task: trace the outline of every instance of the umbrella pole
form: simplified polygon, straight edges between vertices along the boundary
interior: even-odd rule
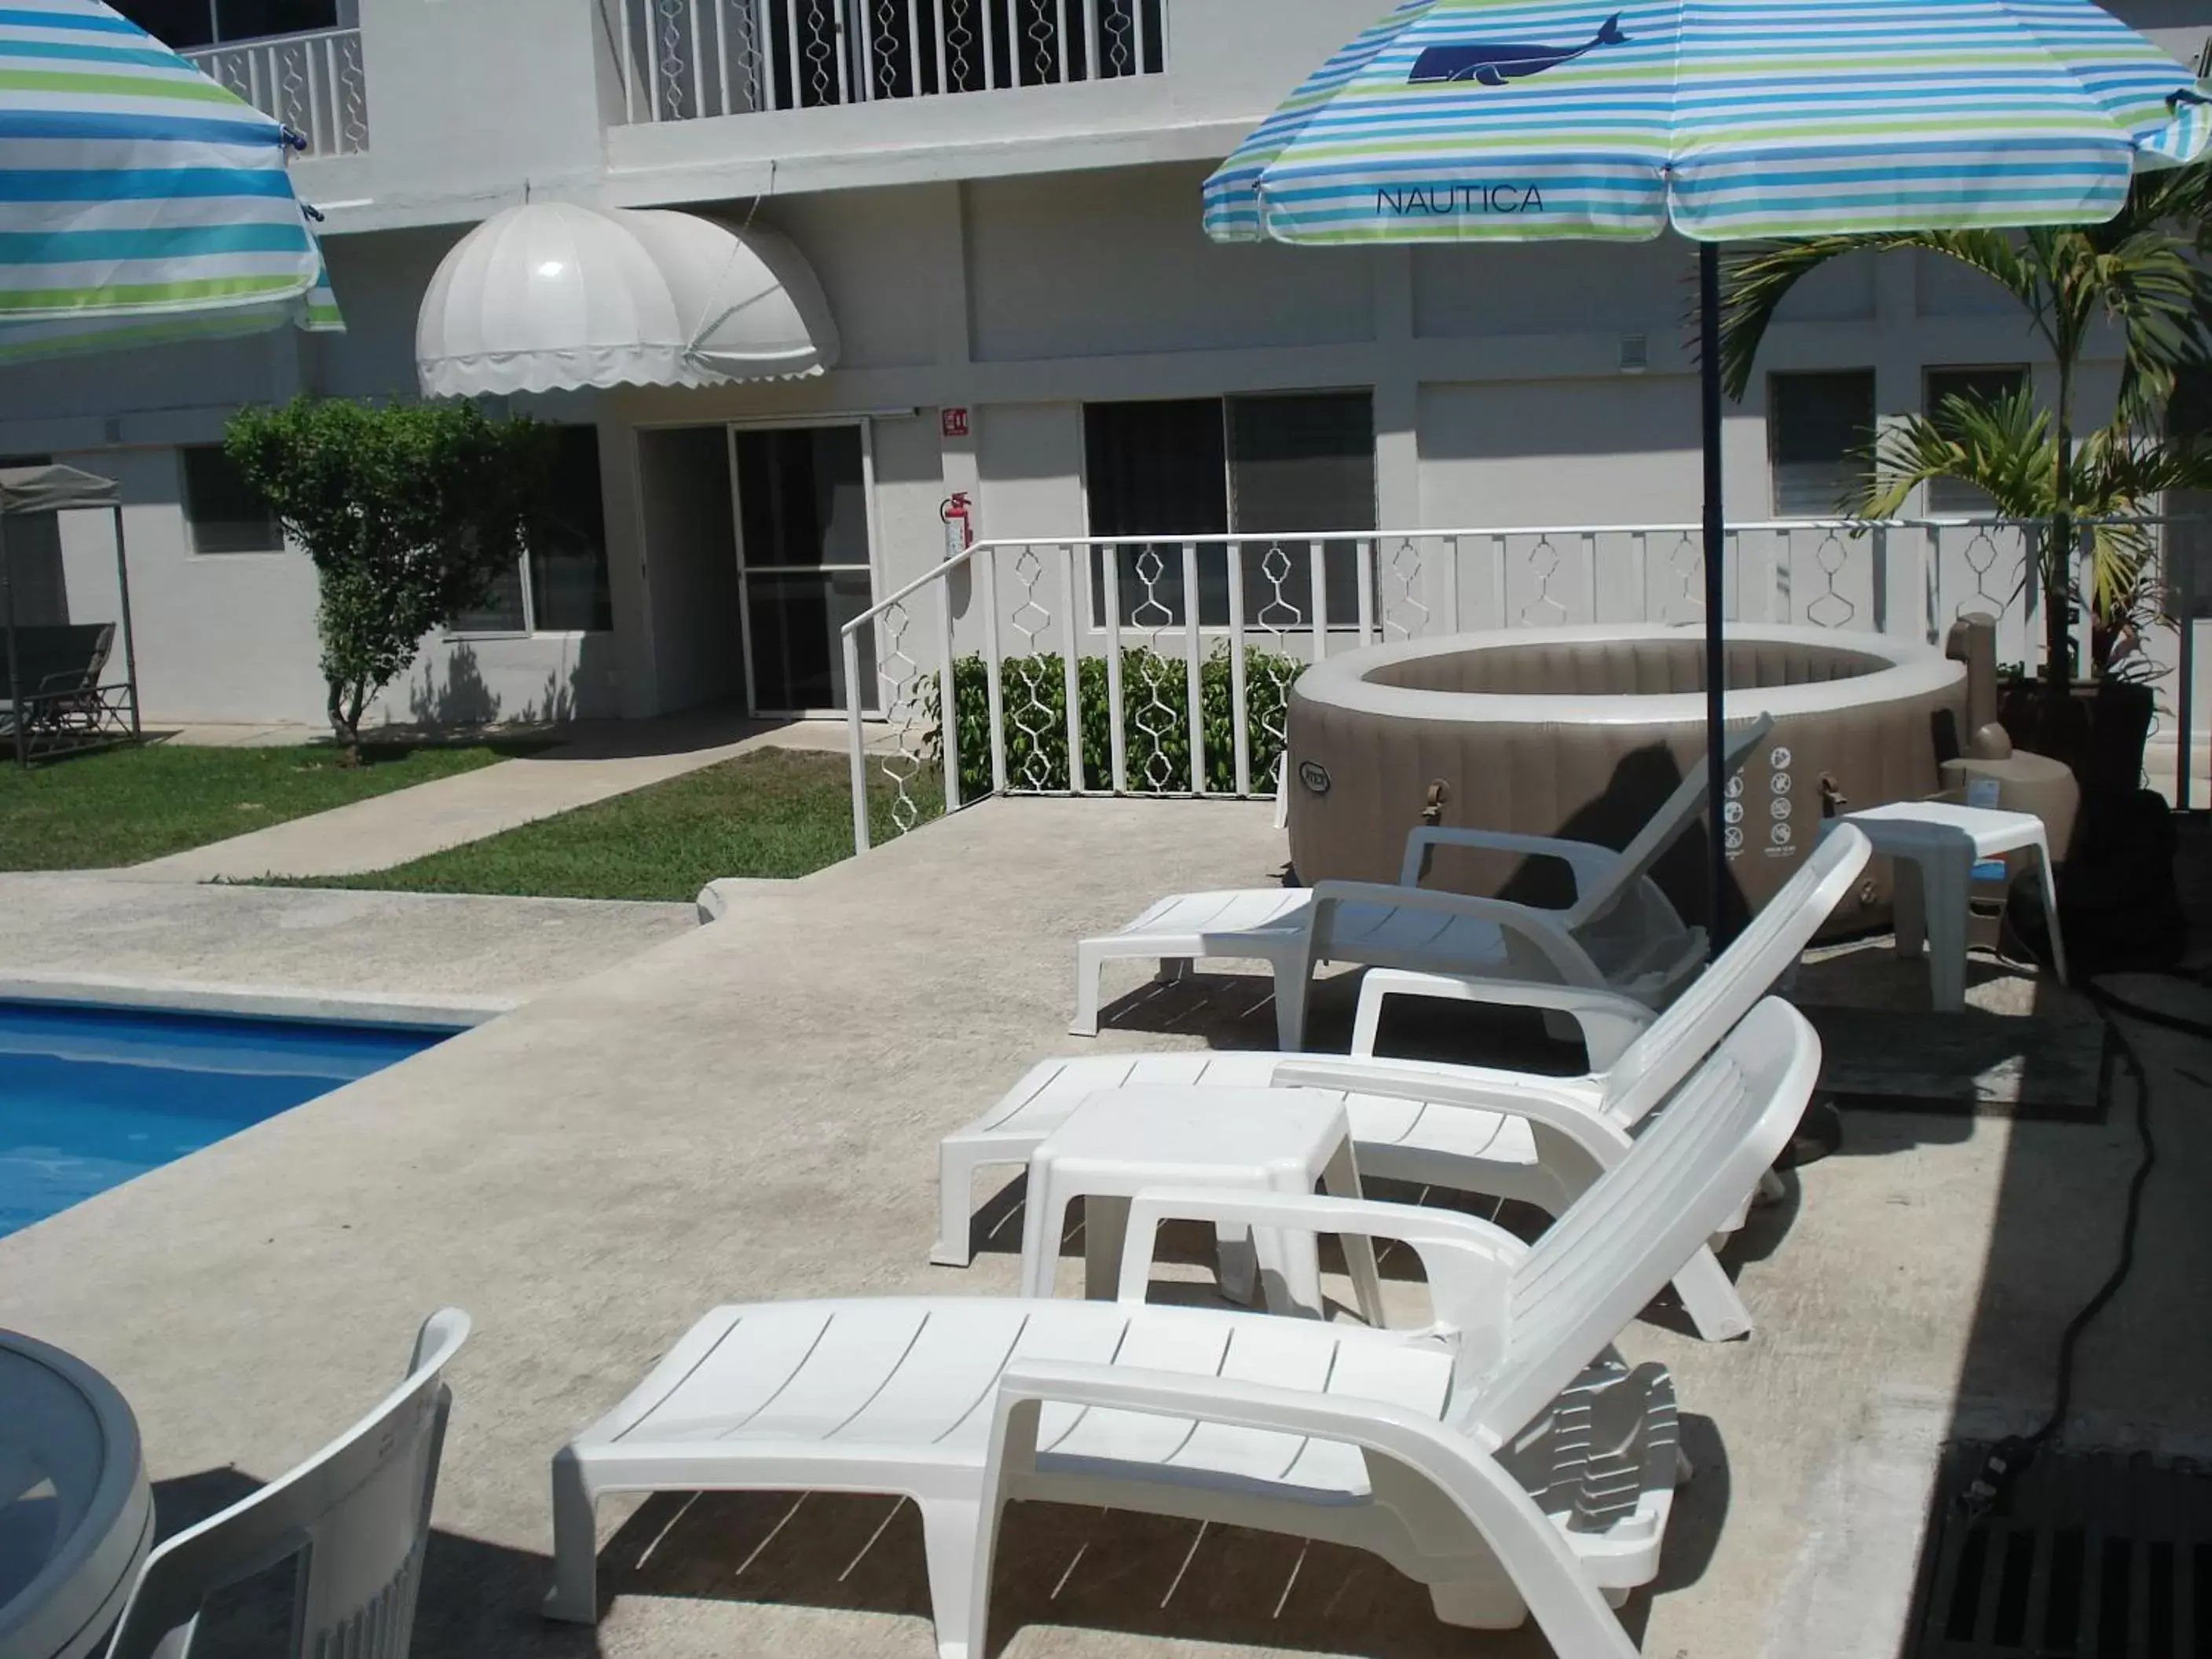
[[[1723,570],[1725,526],[1723,504],[1722,373],[1719,349],[1721,301],[1720,255],[1717,243],[1699,243],[1699,299],[1702,438],[1705,500],[1703,521],[1705,644],[1706,733],[1709,804],[1709,901],[1707,927],[1709,951],[1717,955],[1725,944],[1724,896],[1729,875],[1724,823],[1728,774],[1724,757],[1725,662],[1723,636]]]

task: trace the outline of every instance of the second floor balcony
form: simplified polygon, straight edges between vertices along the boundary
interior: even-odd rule
[[[287,124],[306,141],[306,154],[317,156],[358,154],[368,149],[368,104],[358,0],[118,0],[117,9],[193,63],[203,72],[263,112]]]
[[[855,104],[1161,74],[1165,67],[1165,0],[621,0],[623,28],[618,45],[625,121],[635,124]]]

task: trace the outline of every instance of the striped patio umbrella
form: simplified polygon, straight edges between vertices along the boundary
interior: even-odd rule
[[[1670,225],[1700,243],[1705,604],[1714,944],[1726,878],[1722,761],[1723,674],[1718,242],[1860,232],[2097,223],[2119,211],[2136,173],[2191,162],[2212,151],[2212,99],[2191,72],[2087,0],[1407,0],[1326,63],[1231,155],[1204,187],[1204,226],[1215,240],[1326,244],[1651,240]]]
[[[264,330],[289,323],[323,331],[343,326],[304,209],[294,194],[285,165],[289,139],[281,123],[253,108],[97,0],[8,0],[0,9],[0,361]]]

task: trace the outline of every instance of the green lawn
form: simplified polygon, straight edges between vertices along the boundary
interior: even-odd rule
[[[536,746],[517,744],[364,745],[363,764],[348,769],[332,747],[210,748],[158,744],[78,755],[22,769],[0,763],[0,869],[18,871],[106,867],[137,863],[475,768]]]
[[[688,902],[708,882],[722,877],[799,878],[850,855],[853,850],[848,763],[842,755],[765,749],[683,776],[377,872],[284,884],[438,892]],[[871,799],[872,839],[890,837],[891,793],[878,777]],[[915,787],[927,816],[942,810],[942,785],[933,776]]]

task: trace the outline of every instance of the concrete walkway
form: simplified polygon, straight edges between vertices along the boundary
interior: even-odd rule
[[[312,1451],[389,1383],[424,1312],[447,1301],[471,1310],[477,1332],[451,1374],[456,1397],[413,1651],[422,1659],[924,1658],[931,1650],[918,1524],[911,1508],[865,1498],[720,1497],[609,1508],[601,1580],[610,1608],[596,1632],[544,1624],[548,1459],[567,1434],[611,1406],[703,1309],[728,1299],[882,1293],[1006,1294],[1016,1283],[1015,1219],[966,1273],[929,1267],[938,1136],[971,1117],[1038,1056],[1069,1049],[1071,941],[1170,890],[1261,884],[1283,857],[1264,805],[1097,799],[995,802],[746,902],[733,915],[0,1242],[0,1322],[62,1344],[105,1370],[135,1406],[167,1525],[208,1510]],[[1679,1498],[1657,1585],[1626,1611],[1632,1638],[1656,1659],[1895,1659],[1936,1447],[1946,1437],[2030,1427],[2049,1403],[2057,1334],[2109,1268],[2136,1141],[2125,1102],[2106,1122],[2079,1125],[1854,1112],[1842,1154],[1807,1169],[1728,1252],[1759,1328],[1748,1342],[1700,1345],[1661,1310],[1623,1334],[1624,1352],[1674,1369],[1698,1478]],[[992,1609],[997,1659],[1146,1659],[1171,1653],[1531,1659],[1549,1650],[1534,1632],[1462,1632],[1435,1623],[1425,1595],[1369,1557],[1251,1534],[1090,1510],[1024,1504],[1008,1516]],[[2202,1318],[2212,1251],[2212,1121],[2203,1112],[2204,1044],[2144,1031],[2160,1155],[2134,1279],[2092,1334],[2074,1400],[2085,1443],[2199,1450],[2212,1410],[2212,1328]],[[1265,981],[1212,975],[1128,997],[1143,976],[1121,970],[1100,1048],[1270,1043]],[[1334,981],[1316,998],[1316,1047],[1342,1034],[1349,1000]]]
[[[143,881],[182,882],[345,876],[379,871],[699,769],[763,747],[842,750],[846,741],[843,726],[835,721],[788,722],[772,726],[719,713],[634,722],[595,722],[571,729],[568,740],[541,755],[501,762],[131,866],[127,876]]]
[[[453,1018],[463,1024],[498,1012],[697,927],[693,905],[148,884],[101,873],[0,874],[0,998],[64,994],[119,1002],[349,1017]]]

